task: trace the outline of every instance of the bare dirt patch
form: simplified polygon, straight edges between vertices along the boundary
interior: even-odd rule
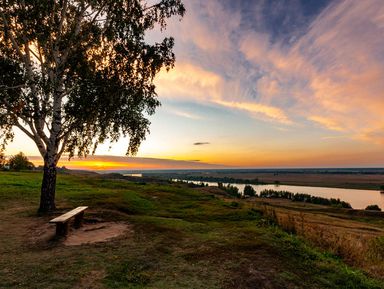
[[[84,225],[80,228],[75,230],[71,230],[66,238],[63,242],[64,245],[69,246],[74,246],[78,245],[109,241],[109,240],[120,236],[127,233],[132,233],[133,231],[131,226],[125,223],[109,222],[103,222],[105,223],[87,224]]]
[[[55,235],[55,225],[46,223],[42,219],[39,224],[30,229],[26,235],[29,237],[29,243],[35,247],[45,248],[49,248],[58,244],[58,242],[66,246],[75,246],[85,244],[89,244],[109,241],[114,238],[127,234],[133,234],[133,226],[126,223],[120,222],[107,222],[85,223],[80,229],[70,228],[68,235],[65,239],[57,239]]]

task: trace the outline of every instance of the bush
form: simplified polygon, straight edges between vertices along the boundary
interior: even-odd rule
[[[248,185],[247,184],[244,188],[243,194],[245,195],[243,196],[249,196],[251,197],[256,196],[256,192],[252,186]]]
[[[32,170],[34,167],[33,163],[31,163],[25,155],[21,152],[18,154],[10,157],[8,164],[11,170],[19,171],[22,170]]]
[[[219,187],[220,188],[225,191],[229,195],[233,197],[240,198],[242,197],[241,193],[239,193],[239,189],[236,187],[229,184],[226,185],[228,186],[224,186],[222,183],[218,183]]]
[[[2,168],[3,170],[6,163],[5,158],[5,157],[3,153],[4,152],[0,152],[0,171]]]
[[[381,208],[377,205],[370,205],[366,207],[365,210],[382,211],[381,210]]]

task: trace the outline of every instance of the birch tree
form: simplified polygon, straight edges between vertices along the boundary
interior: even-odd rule
[[[44,168],[39,211],[44,212],[55,210],[55,195],[57,164],[64,152],[70,157],[87,155],[95,152],[97,145],[107,140],[115,142],[122,136],[129,137],[127,154],[135,154],[149,130],[149,123],[147,116],[151,115],[160,104],[155,91],[154,76],[163,68],[169,69],[173,67],[175,59],[173,51],[174,41],[173,37],[166,37],[158,43],[148,43],[145,38],[146,32],[157,27],[164,31],[168,18],[175,16],[180,18],[185,14],[185,10],[181,0],[161,0],[148,2],[140,0],[117,1],[112,0],[2,0],[0,6],[0,136],[3,150],[14,138],[14,127],[19,129],[34,141],[44,161]]]

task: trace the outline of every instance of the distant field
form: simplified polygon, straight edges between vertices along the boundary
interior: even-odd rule
[[[52,216],[39,216],[36,212],[38,205],[41,175],[37,173],[0,173],[0,288],[142,288],[161,289],[180,288],[239,289],[264,288],[363,289],[384,288],[383,271],[383,253],[381,245],[384,227],[382,218],[352,211],[283,201],[256,199],[232,199],[216,188],[190,188],[183,184],[174,185],[145,182],[136,183],[118,179],[114,180],[99,176],[60,174],[58,179],[57,194],[58,214],[80,205],[86,205],[90,207],[86,214],[86,225],[97,221],[100,225],[112,222],[129,225],[131,229],[123,235],[108,242],[66,247],[63,242],[45,238],[43,233],[55,231],[47,223]],[[365,247],[360,247],[354,236],[361,236]],[[344,255],[348,252],[352,254],[348,258]],[[340,257],[344,258],[348,265]]]

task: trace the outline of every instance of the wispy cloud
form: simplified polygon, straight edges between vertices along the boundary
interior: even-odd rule
[[[209,142],[196,142],[192,145],[197,146],[208,145],[211,143]]]
[[[267,117],[267,119],[280,122],[286,124],[292,124],[292,122],[287,116],[283,110],[276,107],[265,105],[259,103],[251,102],[240,102],[230,101],[216,100],[215,103],[219,104],[226,107],[242,110],[253,114],[257,117]]]
[[[365,135],[366,140],[380,139],[381,134],[373,133],[366,133],[367,129],[375,131],[379,124],[384,122],[384,115],[380,113],[384,108],[383,95],[384,83],[381,79],[384,74],[384,60],[381,53],[384,42],[384,7],[381,0],[363,1],[347,0],[334,2],[314,20],[306,33],[296,40],[291,47],[278,42],[272,43],[269,35],[252,32],[244,36],[241,46],[241,50],[249,61],[250,61],[263,72],[263,76],[257,81],[258,92],[263,94],[265,98],[272,102],[282,103],[287,102],[289,109],[284,111],[290,115],[302,116],[330,130],[343,131],[350,133],[361,139],[361,135]]]
[[[336,120],[331,119],[321,116],[309,116],[308,119],[321,125],[325,127],[330,130],[341,131],[343,131],[344,130],[342,126],[335,121]]]
[[[159,88],[159,94],[172,99],[181,99],[219,106],[236,110],[240,110],[248,113],[257,118],[270,121],[274,121],[285,124],[293,124],[282,108],[253,101],[247,100],[244,96],[243,88],[235,81],[225,83],[224,79],[219,75],[209,71],[203,70],[201,67],[190,64],[180,63],[172,72],[162,72],[156,81]],[[200,118],[193,114],[171,110],[171,112],[180,116],[198,119]],[[268,88],[273,91],[273,86]]]
[[[168,109],[168,113],[169,112],[177,116],[194,120],[200,120],[205,119],[202,116],[197,114],[185,111],[178,109]]]
[[[310,19],[302,12],[304,8],[294,1],[295,9],[285,10],[284,23],[279,22],[279,14],[284,15],[284,8],[275,1],[257,2],[240,1],[230,7],[217,0],[206,1],[198,0],[187,4],[191,13],[186,18],[184,25],[175,26],[179,35],[183,35],[178,49],[184,62],[178,63],[176,69],[168,74],[161,74],[158,80],[159,91],[163,97],[186,98],[190,100],[246,112],[255,118],[287,124],[297,123],[306,119],[329,130],[343,131],[365,140],[379,139],[381,134],[366,132],[379,130],[384,122],[383,108],[384,72],[384,59],[381,54],[384,43],[384,6],[381,0],[360,1],[356,0],[334,1],[318,15]],[[282,37],[283,24],[293,28],[286,33],[290,38]],[[266,15],[266,10],[277,14]],[[268,21],[268,17],[275,20]]]

